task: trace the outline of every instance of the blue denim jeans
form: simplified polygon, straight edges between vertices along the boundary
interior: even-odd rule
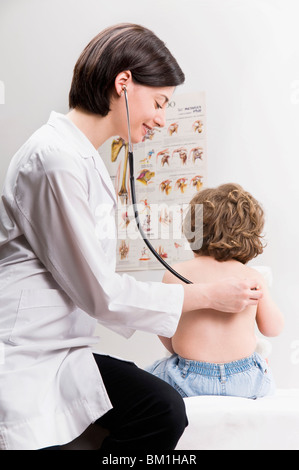
[[[159,360],[145,370],[149,372],[170,384],[180,393],[183,398],[202,395],[217,395],[241,397],[255,399],[274,394],[275,386],[271,371],[266,362],[259,354],[255,353],[252,356],[236,361],[229,363],[219,364],[193,361],[185,359],[175,354],[170,357]]]

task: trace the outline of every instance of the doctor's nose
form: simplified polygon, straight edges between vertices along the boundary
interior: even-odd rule
[[[159,109],[159,111],[156,115],[154,119],[155,126],[160,127],[164,127],[166,123],[165,114],[165,110],[163,109]]]

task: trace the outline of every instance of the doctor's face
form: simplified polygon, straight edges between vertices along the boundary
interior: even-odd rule
[[[147,133],[151,131],[154,127],[165,127],[165,111],[168,103],[176,87],[149,87],[131,82],[127,89],[130,117],[131,134],[132,144],[141,142]],[[122,108],[118,116],[119,124],[119,135],[127,141],[128,137],[125,102],[125,97],[123,96],[121,100],[120,99]]]

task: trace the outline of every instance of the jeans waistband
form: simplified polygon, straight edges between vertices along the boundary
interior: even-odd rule
[[[243,372],[250,369],[255,366],[260,362],[259,357],[255,352],[252,356],[228,363],[223,363],[219,364],[215,363],[201,362],[185,359],[179,356],[178,357],[178,367],[185,373],[190,372],[208,376],[217,377],[227,376]]]

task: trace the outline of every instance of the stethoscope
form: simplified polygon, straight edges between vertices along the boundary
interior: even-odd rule
[[[126,86],[124,84],[123,89],[125,98],[127,118],[128,134],[128,156],[130,175],[130,183],[132,203],[133,208],[134,212],[134,217],[140,234],[144,242],[153,254],[161,264],[175,276],[185,283],[192,284],[192,282],[185,278],[171,267],[157,252],[153,247],[147,238],[141,226],[139,215],[137,207],[135,187],[134,171],[133,154],[130,127],[130,119],[127,92]]]

